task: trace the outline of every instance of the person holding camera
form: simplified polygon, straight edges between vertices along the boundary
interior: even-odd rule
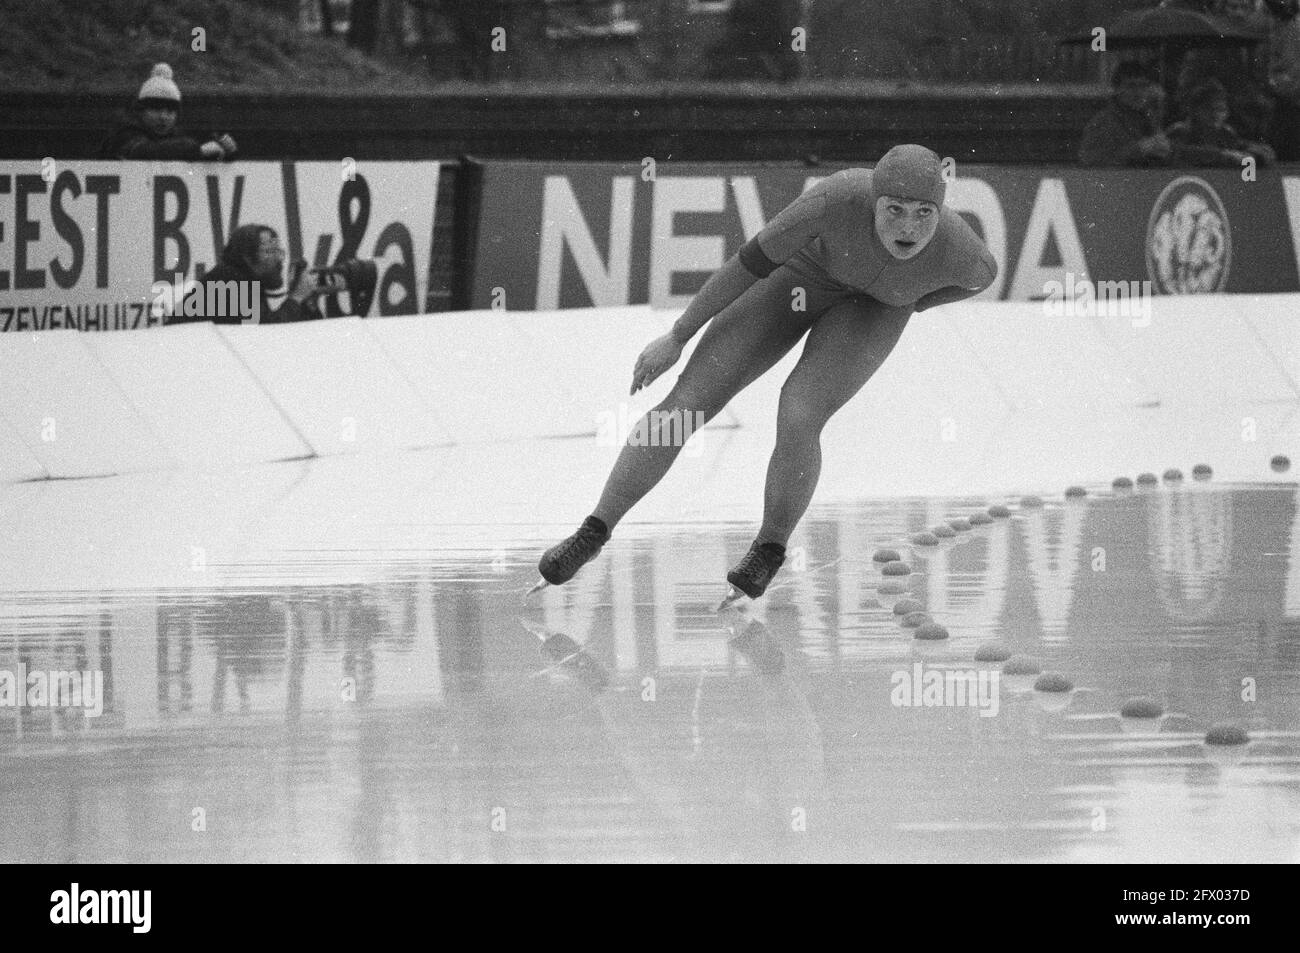
[[[181,94],[168,63],[158,63],[142,86],[133,107],[132,115],[115,130],[101,146],[100,158],[106,159],[210,161],[230,160],[236,155],[237,145],[230,135],[222,134],[202,143],[181,131],[177,126],[181,100]]]
[[[284,288],[285,250],[275,229],[263,224],[245,224],[236,229],[222,251],[220,263],[204,275],[201,283],[174,306],[166,321],[167,325],[208,321],[218,324],[277,324],[319,319],[323,317],[318,301],[321,296],[338,292],[338,286],[319,280],[317,273],[305,267],[305,262],[297,263],[287,294],[278,308],[272,306],[269,293]],[[241,302],[249,303],[251,307],[238,307]]]

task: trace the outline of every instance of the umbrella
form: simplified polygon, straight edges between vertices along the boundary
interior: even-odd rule
[[[1268,35],[1267,23],[1235,22],[1189,9],[1167,6],[1123,13],[1110,25],[1105,27],[1107,49],[1162,47],[1167,44],[1184,46],[1249,45],[1266,39]],[[1093,42],[1092,33],[1060,39],[1060,44],[1089,44]]]

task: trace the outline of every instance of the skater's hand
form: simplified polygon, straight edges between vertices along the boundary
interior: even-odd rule
[[[648,386],[663,373],[672,367],[680,357],[683,346],[673,339],[672,334],[666,334],[651,342],[643,351],[636,361],[630,394],[635,394],[638,390]]]

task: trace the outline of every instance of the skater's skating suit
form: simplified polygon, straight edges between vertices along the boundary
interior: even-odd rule
[[[828,419],[860,389],[891,352],[912,312],[976,295],[995,280],[998,265],[981,240],[959,215],[942,205],[943,183],[930,182],[937,166],[889,168],[889,192],[874,191],[872,170],[847,169],[815,185],[780,213],[707,283],[695,300],[740,293],[716,313],[669,394],[654,409],[661,412],[701,413],[711,419],[738,393],[773,366],[807,333],[802,355],[781,389],[775,446],[767,471],[763,522],[757,541],[785,544],[811,500],[821,466],[820,434]],[[667,473],[679,449],[666,433],[664,439],[630,441],[623,449],[593,513],[611,528]],[[903,190],[940,205],[938,227],[930,243],[911,259],[899,260],[882,245],[874,224],[876,196],[884,194],[910,198]],[[673,331],[678,342],[693,334],[691,307]],[[805,310],[795,310],[797,288],[803,288]],[[884,169],[894,150],[876,168]],[[649,420],[672,421],[660,415]]]

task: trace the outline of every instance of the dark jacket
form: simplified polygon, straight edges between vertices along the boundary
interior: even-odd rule
[[[1079,163],[1089,166],[1132,166],[1167,165],[1168,161],[1144,156],[1138,148],[1139,141],[1159,131],[1148,115],[1113,101],[1089,121],[1084,130],[1079,152]]]
[[[312,298],[302,303],[286,296],[278,309],[272,308],[265,282],[258,278],[250,263],[255,258],[263,227],[255,224],[239,226],[223,250],[220,263],[205,275],[202,282],[191,294],[198,306],[194,314],[183,313],[183,304],[176,306],[179,313],[168,316],[167,325],[208,321],[213,323],[234,325],[246,323],[245,317],[235,305],[241,302],[251,307],[255,287],[257,292],[258,324],[275,324],[319,319],[323,317]]]
[[[200,150],[200,143],[176,127],[167,135],[160,137],[154,136],[142,123],[139,118],[133,116],[122,123],[101,145],[99,158],[104,159],[139,159],[196,161],[205,159]]]

